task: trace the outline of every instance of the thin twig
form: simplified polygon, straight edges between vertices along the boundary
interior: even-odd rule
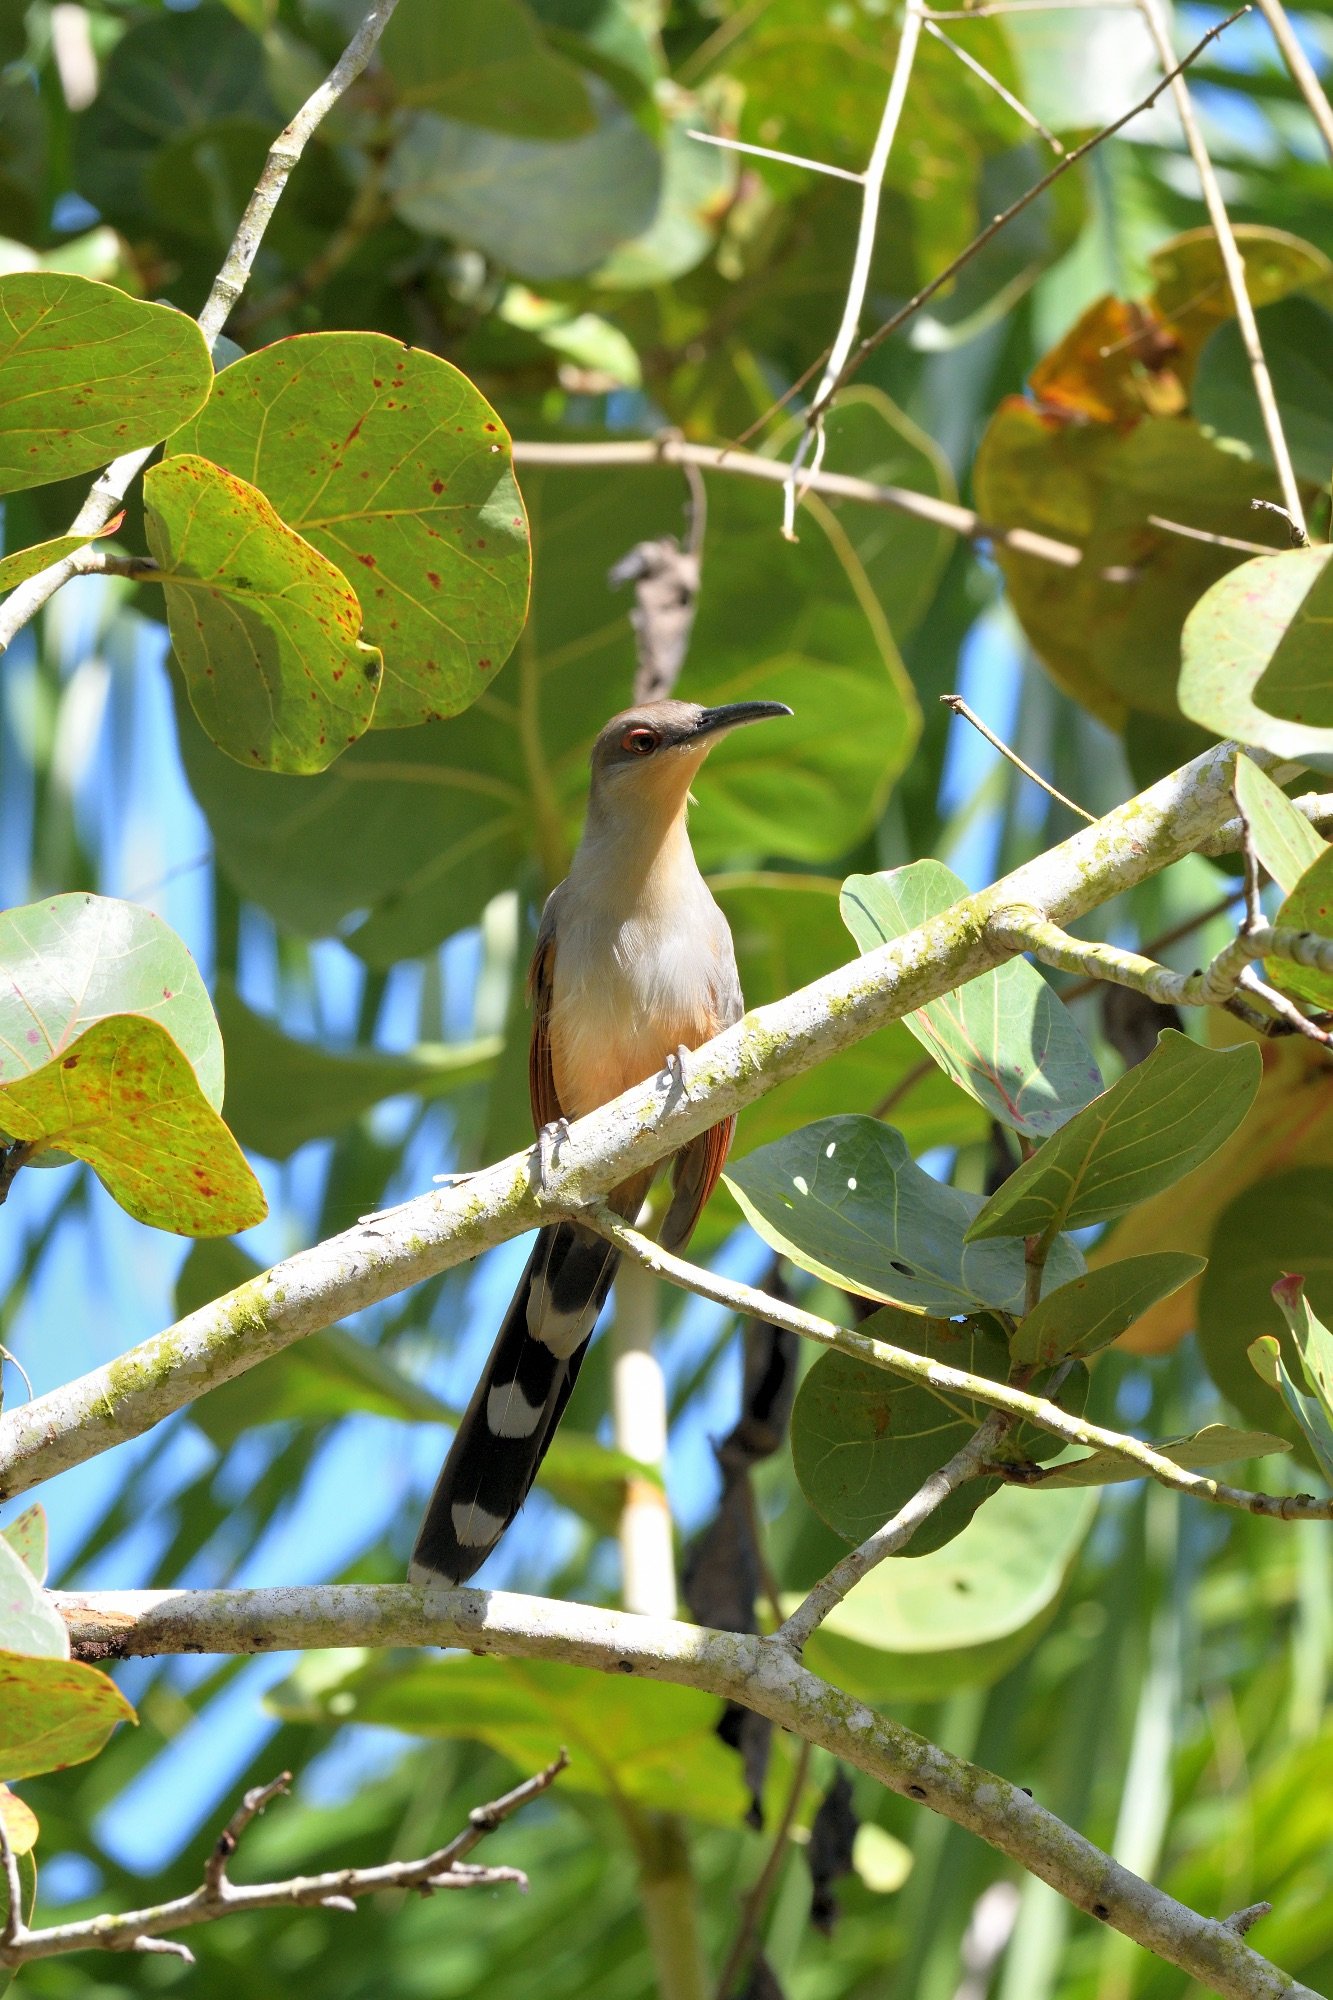
[[[876,1340],[767,1295],[736,1280],[722,1278],[675,1255],[633,1229],[606,1208],[579,1209],[579,1220],[666,1280],[745,1316],[758,1318],[949,1397],[958,1396],[1030,1422],[1073,1445],[1110,1452],[1162,1484],[1215,1505],[1282,1520],[1333,1520],[1333,1498],[1318,1499],[1309,1494],[1271,1495],[1233,1486],[1180,1466],[1149,1445],[1062,1410],[1047,1399]]]
[[[1306,53],[1279,0],[1255,0],[1269,27],[1292,77],[1303,96],[1329,152],[1333,157],[1333,108]]]
[[[156,1906],[36,1929],[13,1923],[14,1899],[0,1942],[0,1966],[15,1967],[37,1960],[88,1949],[171,1954],[194,1962],[190,1950],[162,1934],[255,1909],[320,1907],[353,1911],[356,1899],[388,1890],[414,1890],[421,1894],[512,1884],[526,1889],[526,1876],[512,1867],[485,1868],[466,1863],[464,1857],[510,1815],[551,1786],[569,1761],[563,1749],[553,1763],[501,1798],[469,1812],[468,1825],[445,1846],[425,1858],[336,1871],[257,1885],[234,1884],[227,1875],[227,1864],[248,1824],[290,1783],[290,1773],[247,1793],[213,1848],[198,1890]],[[0,1817],[0,1848],[9,1878],[16,1879],[11,1847]]]
[[[1237,808],[1241,831],[1241,848],[1244,870],[1245,928],[1251,931],[1261,926],[1264,920],[1261,900],[1260,865],[1251,823],[1241,804],[1237,791]]]
[[[387,149],[371,154],[368,167],[340,228],[327,238],[321,251],[287,283],[271,293],[234,312],[229,323],[234,336],[248,335],[256,326],[295,307],[318,291],[353,255],[388,213],[383,191],[389,156]]]
[[[8,1901],[4,1925],[0,1932],[0,1963],[4,1962],[3,1954],[14,1947],[24,1928],[22,1912],[22,1886],[18,1863],[18,1856],[10,1837],[3,1809],[0,1807],[0,1865],[3,1869]]]
[[[688,138],[726,150],[748,154],[859,184],[863,182],[864,176],[860,173],[806,157],[727,136],[687,127],[685,134]]]
[[[1303,507],[1277,402],[1246,283],[1245,266],[1181,66],[1174,66],[1174,53],[1160,0],[1140,0],[1140,9],[1168,79],[1185,138],[1199,178],[1201,189],[1228,282],[1234,311],[1285,507],[1295,523],[1304,526]]]
[[[1218,901],[1155,936],[1142,947],[1143,956],[1159,960],[1162,952],[1217,918],[1228,914],[1237,898],[1243,894],[1243,886],[1237,882]],[[1091,976],[1060,992],[1060,998],[1067,1005],[1092,995],[1105,982],[1101,977]]]
[[[0,1206],[5,1203],[17,1174],[32,1156],[36,1149],[35,1142],[23,1141],[13,1141],[6,1145],[0,1143]]]
[[[625,439],[594,442],[556,441],[514,441],[514,464],[590,470],[629,465],[676,465],[782,484],[788,477],[788,465],[778,460],[729,448],[690,443],[671,431],[655,439]],[[1084,559],[1079,547],[1024,529],[1003,530],[993,526],[967,507],[913,489],[881,484],[836,472],[807,473],[802,485],[830,498],[851,500],[908,514],[970,539],[987,541],[1062,567],[1074,568]]]
[[[1248,3],[1208,30],[1174,69],[1165,74],[1149,93],[1112,122],[1065,155],[1056,165],[988,224],[953,260],[855,348],[834,380],[811,407],[810,418],[822,413],[840,389],[851,379],[867,359],[961,271],[994,237],[1077,163],[1156,103],[1159,96],[1196,61],[1203,51],[1249,9]]]
[[[799,1655],[812,1634],[858,1583],[883,1561],[902,1552],[922,1524],[960,1487],[989,1467],[997,1447],[1018,1421],[1013,1414],[993,1413],[949,1461],[931,1474],[892,1519],[845,1556],[816,1584],[783,1623],[776,1634]]]
[[[801,1740],[790,1789],[761,1871],[743,1900],[738,1928],[717,1981],[716,2000],[730,2000],[733,1983],[742,1969],[755,1938],[779,1871],[786,1856],[792,1827],[805,1786],[811,1754],[809,1740]]]
[[[992,90],[1019,118],[1048,143],[1057,156],[1063,156],[1065,148],[1059,139],[979,61],[945,34],[933,17],[927,16],[924,20],[925,29]]]
[[[954,714],[969,723],[1012,765],[1050,797],[1089,824],[1095,823],[1095,816],[1064,795],[1028,764],[1009,746],[992,731],[961,696],[954,694],[942,694],[940,699]]]
[[[335,66],[274,141],[231,244],[197,321],[211,350],[243,292],[268,225],[291,174],[320,123],[367,64],[398,0],[375,0]],[[146,463],[155,446],[119,457],[97,478],[68,531],[72,535],[98,534],[121,505],[130,482]],[[0,652],[80,567],[73,555],[16,587],[0,610]]]
[[[794,540],[799,477],[813,447],[816,470],[822,451],[821,416],[831,398],[832,386],[840,375],[855,341],[869,281],[884,177],[903,110],[922,27],[923,0],[907,0],[889,87],[873,148],[862,180],[862,202],[854,254],[841,318],[785,482],[783,534]]]
[[[1326,1048],[1333,1045],[1333,1035],[1310,1018],[1285,994],[1265,980],[1251,967],[1247,966],[1240,974],[1237,983],[1238,989],[1249,994],[1280,1021],[1294,1032]]]
[[[1150,525],[1177,536],[1250,555],[1270,556],[1278,552],[1273,546],[1213,532],[1151,514],[1147,518]]]

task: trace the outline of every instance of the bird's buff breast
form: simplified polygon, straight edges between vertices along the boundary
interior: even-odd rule
[[[616,928],[610,952],[605,929],[598,928],[599,950],[592,950],[577,921],[563,928],[554,971],[550,1029],[553,1069],[559,1101],[567,1116],[577,1118],[661,1071],[676,1048],[696,1046],[716,1032],[716,946],[697,924],[664,927],[629,918]],[[580,965],[596,964],[595,976],[579,977]]]

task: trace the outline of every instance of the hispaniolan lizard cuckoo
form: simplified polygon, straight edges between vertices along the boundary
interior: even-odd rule
[[[731,933],[696,864],[685,823],[690,785],[712,746],[735,727],[792,712],[779,702],[740,702],[712,708],[666,699],[612,717],[594,742],[587,822],[568,875],[546,901],[529,973],[531,1003],[530,1090],[534,1122],[540,1133],[580,1117],[672,1065],[677,1051],[698,1046],[741,1017],[743,1005]],[[560,1419],[616,1268],[617,1254],[598,1234],[570,1220],[542,1228],[429,1502],[409,1567],[411,1581],[461,1584],[481,1565],[523,1503]],[[660,1233],[666,1247],[686,1243],[724,1164],[735,1120],[726,1119],[683,1146],[674,1157],[672,1195]],[[658,1170],[637,1173],[610,1192],[609,1206],[633,1221]]]

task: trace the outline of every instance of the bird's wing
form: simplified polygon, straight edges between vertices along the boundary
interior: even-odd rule
[[[675,1161],[672,1196],[659,1238],[667,1249],[680,1249],[688,1240],[722,1172],[734,1132],[734,1116],[710,1128],[680,1150]],[[730,930],[720,910],[714,904],[711,928],[715,964],[710,1001],[711,1020],[703,1022],[702,1041],[739,1021],[745,1009]]]
[[[532,959],[528,971],[527,988],[532,1017],[529,1063],[530,1096],[534,1127],[538,1132],[563,1116],[554,1077],[550,1030],[556,948],[555,895],[554,891],[545,906]]]

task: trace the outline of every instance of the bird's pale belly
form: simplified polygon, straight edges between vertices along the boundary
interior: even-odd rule
[[[577,952],[566,952],[564,939],[556,962],[550,1026],[553,1070],[558,1098],[566,1117],[577,1118],[661,1071],[676,1048],[696,1046],[717,1031],[714,983],[709,976],[709,952],[700,952],[697,937],[661,938],[652,952],[636,951],[632,934],[612,960],[603,957],[601,977],[578,982],[562,972],[561,959],[577,961]]]

